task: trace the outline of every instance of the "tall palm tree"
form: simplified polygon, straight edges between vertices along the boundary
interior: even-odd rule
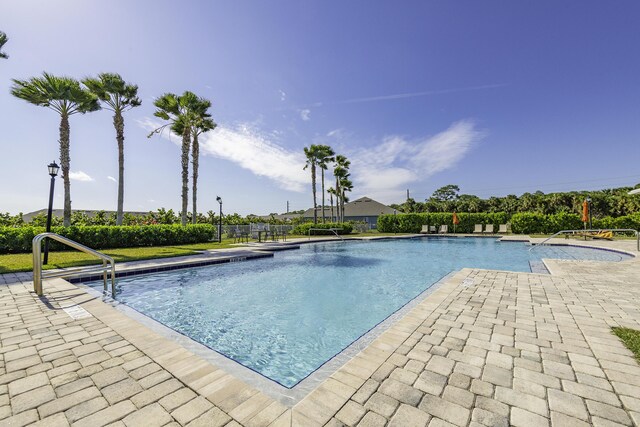
[[[342,192],[340,188],[340,183],[341,179],[347,178],[349,175],[348,170],[350,166],[350,162],[345,156],[341,155],[335,156],[334,177],[336,178],[335,189],[336,193],[336,197],[337,217],[341,218],[340,210],[342,204],[340,203]]]
[[[309,146],[311,147],[305,147],[304,151],[306,158],[306,163],[303,169],[310,168],[311,172],[312,182],[312,188],[314,211],[314,224],[317,224],[317,207],[316,184],[316,169],[318,165],[318,160],[321,154],[321,150],[320,146],[314,145]]]
[[[197,189],[199,166],[199,135],[200,135],[216,128],[217,124],[212,120],[208,110],[211,106],[211,102],[204,98],[198,98],[192,106],[190,114],[183,118],[191,117],[191,133],[192,139],[191,143],[192,171],[192,224],[197,223]],[[180,120],[172,130],[179,135],[183,133],[182,127],[186,120]]]
[[[1,51],[1,50],[8,40],[7,34],[1,31],[0,32],[0,58],[5,59],[9,58],[8,54],[5,53]]]
[[[111,73],[101,73],[95,78],[85,78],[82,83],[100,99],[104,108],[113,112],[113,122],[116,132],[116,137],[118,148],[118,189],[117,202],[116,225],[122,225],[123,221],[124,187],[124,125],[123,112],[141,105],[141,100],[137,97],[138,86],[126,83],[119,74]]]
[[[42,77],[33,77],[28,80],[21,80],[13,79],[13,84],[11,90],[12,95],[35,105],[49,108],[57,112],[61,118],[59,129],[59,142],[60,158],[64,188],[64,205],[63,222],[64,226],[71,226],[71,208],[70,185],[70,133],[69,116],[78,113],[82,114],[101,109],[96,95],[82,88],[79,81],[72,78],[53,76],[44,72]]]
[[[344,222],[344,207],[345,203],[349,201],[349,197],[345,193],[353,191],[353,183],[349,179],[349,173],[348,175],[340,180],[341,197],[340,195],[341,211],[341,222]]]
[[[321,178],[322,200],[322,222],[325,223],[326,222],[325,213],[325,170],[327,170],[329,163],[334,161],[335,153],[331,147],[326,145],[320,145],[319,148],[318,166],[321,170]]]
[[[181,222],[184,227],[187,223],[188,193],[188,181],[189,153],[190,149],[192,124],[194,121],[194,112],[199,99],[193,92],[185,91],[181,96],[171,93],[166,93],[154,101],[154,106],[157,108],[154,114],[157,117],[170,122],[151,132],[147,137],[151,137],[154,133],[161,133],[168,125],[174,133],[179,133],[182,137],[181,154],[182,178],[182,186],[181,199],[182,203],[181,212]]]

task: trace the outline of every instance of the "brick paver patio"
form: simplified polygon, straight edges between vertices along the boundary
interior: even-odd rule
[[[627,426],[640,424],[640,365],[611,331],[612,325],[640,329],[640,260],[619,263],[551,261],[547,264],[554,275],[546,275],[465,269],[458,273],[291,409],[132,320],[119,311],[61,279],[45,282],[45,299],[35,297],[28,274],[0,275],[0,427],[36,424],[50,426],[146,426],[161,425],[336,426],[508,426]],[[77,305],[86,309],[91,317],[74,319],[60,308]]]

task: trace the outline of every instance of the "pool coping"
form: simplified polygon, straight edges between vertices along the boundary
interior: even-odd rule
[[[93,315],[104,322],[188,386],[216,404],[236,393],[247,397],[239,400],[239,406],[258,401],[265,407],[284,408],[276,420],[284,425],[309,425],[323,422],[328,411],[336,412],[349,398],[423,322],[425,318],[435,311],[458,286],[463,285],[470,272],[483,269],[462,268],[449,274],[437,285],[428,288],[431,292],[423,299],[393,320],[381,333],[355,355],[339,366],[337,370],[305,395],[293,405],[282,403],[249,384],[215,363],[211,362],[186,348],[179,342],[163,336],[144,324],[93,295],[88,303],[85,298],[78,298],[77,302]],[[638,260],[636,254],[622,250],[615,251],[632,255]],[[575,245],[599,249],[606,249],[598,246]],[[417,236],[397,236],[401,238],[409,238]],[[382,238],[395,238],[390,235]]]

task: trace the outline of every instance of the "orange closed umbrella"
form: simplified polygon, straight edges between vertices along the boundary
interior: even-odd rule
[[[588,221],[588,203],[585,199],[582,206],[583,208],[582,218],[582,222],[587,223]]]
[[[453,212],[453,216],[452,220],[454,227],[454,232],[455,234],[455,229],[456,225],[460,222],[456,213],[457,212]]]

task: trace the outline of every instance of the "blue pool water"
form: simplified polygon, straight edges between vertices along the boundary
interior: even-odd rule
[[[336,242],[302,245],[302,249],[276,253],[275,257],[244,262],[170,271],[118,279],[118,300],[177,331],[287,387],[292,387],[377,324],[452,271],[467,267],[530,272],[530,263],[545,258],[580,259],[619,261],[628,256],[620,253],[565,246],[559,247],[540,247],[530,252],[530,246],[517,242],[501,243],[485,238],[430,238],[369,241]]]

